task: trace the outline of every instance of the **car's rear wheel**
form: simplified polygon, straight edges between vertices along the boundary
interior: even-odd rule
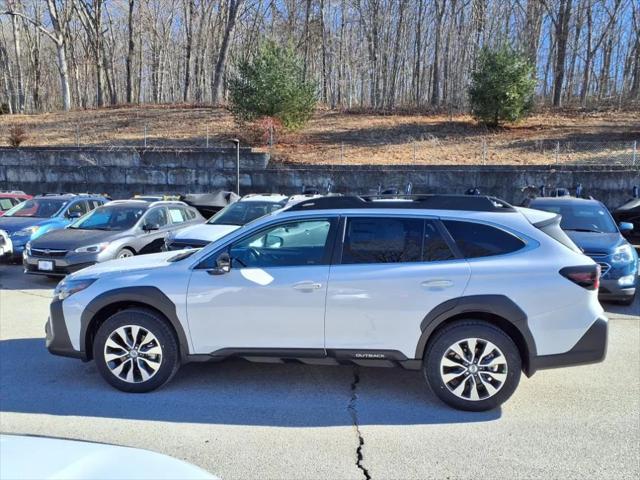
[[[93,355],[98,369],[103,378],[113,386],[122,391],[140,393],[150,391],[160,387],[169,381],[179,368],[179,353],[177,341],[172,329],[160,315],[150,310],[133,308],[120,311],[108,318],[99,328],[93,344]]]
[[[519,382],[521,371],[521,358],[517,347],[509,336],[503,331],[487,322],[476,320],[462,320],[450,324],[435,334],[428,345],[423,364],[423,371],[428,382],[435,394],[447,404],[457,409],[473,411],[484,411],[498,407],[512,395]]]

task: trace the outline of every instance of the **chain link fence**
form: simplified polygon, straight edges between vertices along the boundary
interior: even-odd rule
[[[585,142],[581,141],[548,140],[512,141],[508,142],[479,139],[470,139],[465,142],[434,139],[391,144],[387,143],[345,143],[315,147],[312,152],[303,151],[296,153],[294,149],[277,145],[267,150],[271,152],[274,158],[292,162],[343,165],[355,164],[452,165],[575,165],[628,166],[640,168],[640,141]]]
[[[336,142],[329,136],[315,141],[307,139],[303,136],[298,141],[290,140],[270,145],[261,141],[251,144],[241,138],[241,146],[270,153],[273,160],[277,161],[307,164],[342,165],[384,164],[395,165],[577,165],[628,166],[640,168],[640,140],[591,141],[558,139],[523,139],[508,141],[496,140],[489,137],[474,136],[453,138],[430,136],[423,138],[399,137],[396,142],[380,141],[368,134],[347,142]],[[225,129],[217,129],[215,125],[193,125],[183,138],[171,137],[167,132],[148,125],[140,126],[138,133],[119,136],[108,130],[102,131],[85,130],[78,124],[73,131],[66,131],[63,145],[80,147],[125,148],[129,147],[186,150],[214,148],[231,148],[235,146],[231,133]]]

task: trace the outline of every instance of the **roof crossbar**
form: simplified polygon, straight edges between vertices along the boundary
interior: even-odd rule
[[[429,195],[373,195],[351,196],[334,196],[314,198],[297,203],[286,209],[290,211],[324,210],[381,208],[408,209],[455,210],[485,212],[511,212],[515,211],[511,205],[504,201],[494,197],[479,195],[448,195],[433,194]]]

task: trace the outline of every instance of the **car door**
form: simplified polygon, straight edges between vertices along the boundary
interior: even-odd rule
[[[443,302],[462,295],[470,276],[470,269],[466,260],[457,257],[452,249],[451,242],[437,220],[417,217],[379,216],[350,216],[343,223],[343,244],[335,265],[331,266],[326,309],[326,350],[349,350],[365,359],[369,353],[387,351],[400,352],[408,358],[413,358],[421,332],[420,325],[426,314]],[[369,358],[387,358],[382,356]]]
[[[162,206],[157,206],[150,209],[145,214],[139,223],[141,232],[140,230],[137,253],[141,254],[159,252],[164,244],[164,240],[171,228],[171,225],[168,217],[166,208]],[[149,229],[144,226],[153,228]]]
[[[325,300],[331,253],[337,227],[337,217],[323,217],[284,221],[248,234],[218,250],[194,269],[188,288],[187,303],[188,319],[192,340],[197,353],[213,353],[225,350],[240,353],[245,352],[268,355],[324,355],[324,326]],[[227,273],[219,274],[214,269],[219,254],[229,252],[232,267]]]

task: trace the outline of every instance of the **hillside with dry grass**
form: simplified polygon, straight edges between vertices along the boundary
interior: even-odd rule
[[[479,125],[467,116],[421,115],[385,115],[318,111],[310,123],[300,132],[279,135],[273,148],[266,145],[267,136],[259,128],[236,125],[231,115],[224,109],[186,106],[157,106],[140,108],[133,107],[51,113],[36,115],[0,115],[0,145],[9,146],[9,130],[16,125],[21,126],[27,136],[22,146],[95,146],[110,147],[141,146],[186,149],[198,147],[212,146],[229,146],[228,139],[236,137],[257,149],[271,151],[273,160],[283,162],[333,164],[483,164],[614,163],[632,163],[633,142],[637,141],[640,149],[640,112],[619,112],[538,114],[518,124],[496,130],[489,130]]]

